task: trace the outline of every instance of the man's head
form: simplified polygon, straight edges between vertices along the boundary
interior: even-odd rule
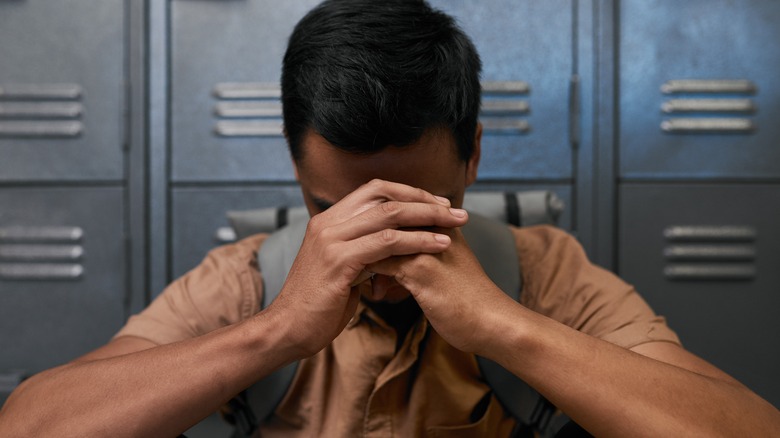
[[[310,12],[299,22],[290,38],[283,64],[282,79],[282,96],[285,130],[293,158],[297,163],[304,156],[303,141],[312,131],[340,149],[357,154],[372,154],[390,146],[401,147],[414,143],[429,131],[444,128],[454,137],[460,159],[467,162],[474,153],[480,98],[480,59],[473,44],[449,16],[431,8],[423,0],[326,0]]]

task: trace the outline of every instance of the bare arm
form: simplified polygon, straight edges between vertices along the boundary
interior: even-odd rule
[[[413,228],[437,226],[448,228],[462,226],[467,219],[449,209],[449,201],[411,187],[376,180],[365,185],[310,221],[304,241],[284,287],[271,306],[249,319],[185,341],[159,346],[138,338],[123,337],[73,362],[41,373],[25,381],[12,395],[0,413],[0,436],[26,437],[51,436],[175,436],[216,410],[233,396],[281,366],[314,354],[331,342],[342,330],[354,313],[359,299],[359,290],[351,285],[360,278],[367,263],[397,255],[441,252],[450,245],[449,236]]]
[[[631,351],[583,333],[530,310],[508,297],[486,277],[459,232],[452,232],[453,245],[441,254],[397,257],[368,266],[371,271],[393,276],[413,294],[436,331],[455,347],[484,356],[497,362],[527,382],[588,431],[599,437],[647,436],[770,436],[780,430],[780,411],[718,369],[674,344],[666,342],[652,342],[639,345]]]
[[[769,436],[780,430],[780,412],[768,403],[726,374],[675,344],[660,342],[642,344],[630,351],[584,334],[518,306],[518,314],[525,313],[523,328],[515,328],[509,342],[493,346],[494,357],[516,374],[525,379],[588,431],[597,436]]]
[[[297,353],[285,349],[283,341],[278,335],[280,326],[273,317],[260,316],[201,337],[163,346],[156,346],[147,340],[131,337],[120,337],[105,346],[70,363],[38,374],[25,381],[11,396],[0,414],[0,435],[17,437],[32,436],[175,436],[216,410],[229,399],[258,379],[293,359]]]

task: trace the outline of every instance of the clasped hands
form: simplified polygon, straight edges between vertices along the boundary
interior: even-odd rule
[[[381,180],[373,180],[354,191],[325,211],[311,218],[301,247],[279,296],[268,310],[284,313],[297,322],[287,338],[301,347],[303,356],[314,354],[332,341],[343,329],[354,314],[362,291],[370,291],[366,299],[396,301],[412,294],[435,329],[451,344],[466,351],[477,352],[480,346],[480,328],[487,328],[484,311],[494,306],[501,306],[506,297],[485,274],[459,230],[469,220],[466,211],[452,207],[449,200],[418,188]],[[388,288],[367,287],[359,284],[371,275],[384,276],[383,282],[392,281],[395,286]]]

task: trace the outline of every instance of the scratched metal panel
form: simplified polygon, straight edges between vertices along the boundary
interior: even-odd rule
[[[777,79],[780,63],[780,3],[772,0],[756,0],[737,2],[729,0],[625,0],[620,3],[619,75],[620,79],[620,174],[632,178],[692,177],[697,178],[763,178],[780,176],[780,149],[776,146],[780,133],[780,83]]]
[[[703,184],[623,184],[619,194],[619,271],[622,277],[635,286],[657,312],[666,316],[686,347],[730,373],[776,405],[780,405],[780,383],[776,376],[780,363],[780,349],[774,340],[780,328],[777,310],[780,306],[780,228],[776,225],[780,212],[780,185],[746,184],[741,185]]]
[[[0,334],[0,370],[22,369],[27,373],[39,371],[72,359],[106,342],[123,323],[126,287],[125,268],[125,243],[123,239],[123,193],[122,188],[0,188],[0,205],[14,208],[0,208]]]
[[[571,163],[572,148],[569,141],[569,94],[573,63],[572,53],[573,5],[571,0],[538,1],[530,0],[495,0],[484,2],[465,0],[435,0],[430,2],[434,6],[454,15],[465,32],[470,35],[480,53],[483,63],[483,85],[522,82],[527,83],[527,90],[503,95],[486,86],[483,98],[483,110],[480,118],[485,128],[482,144],[482,163],[480,169],[480,180],[501,179],[566,178],[572,176]],[[508,99],[516,105],[514,109],[498,115],[492,110]]]
[[[315,0],[302,0],[283,2],[267,0],[229,1],[201,1],[173,0],[171,4],[171,104],[172,178],[176,181],[214,180],[221,181],[269,180],[280,181],[294,181],[293,171],[281,129],[278,98],[281,63],[287,40],[296,22],[319,1]]]
[[[123,128],[125,67],[124,54],[124,0],[99,1],[75,0],[65,2],[41,0],[0,1],[0,120],[0,181],[110,180],[117,181],[123,177]]]

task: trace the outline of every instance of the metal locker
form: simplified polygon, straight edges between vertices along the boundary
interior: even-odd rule
[[[0,181],[122,180],[123,174],[125,52],[124,47],[125,27],[124,2],[120,0],[101,1],[75,0],[64,2],[40,0],[0,1],[0,127]]]
[[[293,172],[282,131],[280,92],[281,63],[288,38],[295,24],[319,0],[301,0],[281,2],[266,0],[250,0],[241,2],[176,0],[171,2],[171,104],[172,180],[177,181],[211,180],[216,181],[293,181]]]
[[[668,0],[625,0],[619,6],[619,36],[620,174],[629,178],[693,177],[698,178],[764,178],[780,176],[780,152],[776,146],[780,128],[776,121],[780,115],[780,84],[776,78],[780,66],[780,3],[770,0],[733,1],[727,0],[696,0],[683,2]]]
[[[478,2],[463,0],[430,0],[432,5],[454,16],[462,28],[474,41],[483,63],[483,101],[480,119],[483,125],[481,180],[505,179],[568,178],[572,176],[572,146],[569,126],[574,108],[570,106],[578,85],[573,79],[574,60],[572,55],[574,21],[572,0],[537,1],[497,0],[486,2]]]
[[[677,331],[686,347],[731,374],[776,406],[780,405],[780,382],[776,377],[780,366],[780,345],[777,341],[780,325],[776,310],[780,307],[780,231],[776,223],[780,212],[780,185],[749,184],[739,185],[711,184],[624,184],[620,190],[619,273],[635,286],[657,312],[666,316],[671,327]]]
[[[255,0],[247,2],[189,1],[172,1],[172,116],[173,181],[217,180],[222,181],[269,180],[292,180],[292,173],[281,129],[281,112],[278,81],[286,40],[294,25],[317,1],[302,1],[278,3]],[[485,127],[482,179],[531,178],[567,178],[571,176],[571,147],[569,141],[569,106],[573,64],[572,53],[573,6],[571,0],[519,3],[506,0],[486,3],[433,1],[433,5],[455,15],[474,40],[483,57],[484,101],[481,119]]]
[[[257,209],[261,208],[285,206],[293,207],[303,205],[303,200],[298,186],[259,187],[199,188],[191,187],[174,189],[172,195],[172,275],[175,279],[199,264],[210,249],[218,245],[234,241],[226,215],[228,211]]]
[[[7,188],[0,190],[0,205],[9,207],[0,210],[0,334],[0,371],[19,370],[29,374],[63,363],[107,342],[124,322],[126,293],[126,243],[124,239],[123,189],[107,188]]]

